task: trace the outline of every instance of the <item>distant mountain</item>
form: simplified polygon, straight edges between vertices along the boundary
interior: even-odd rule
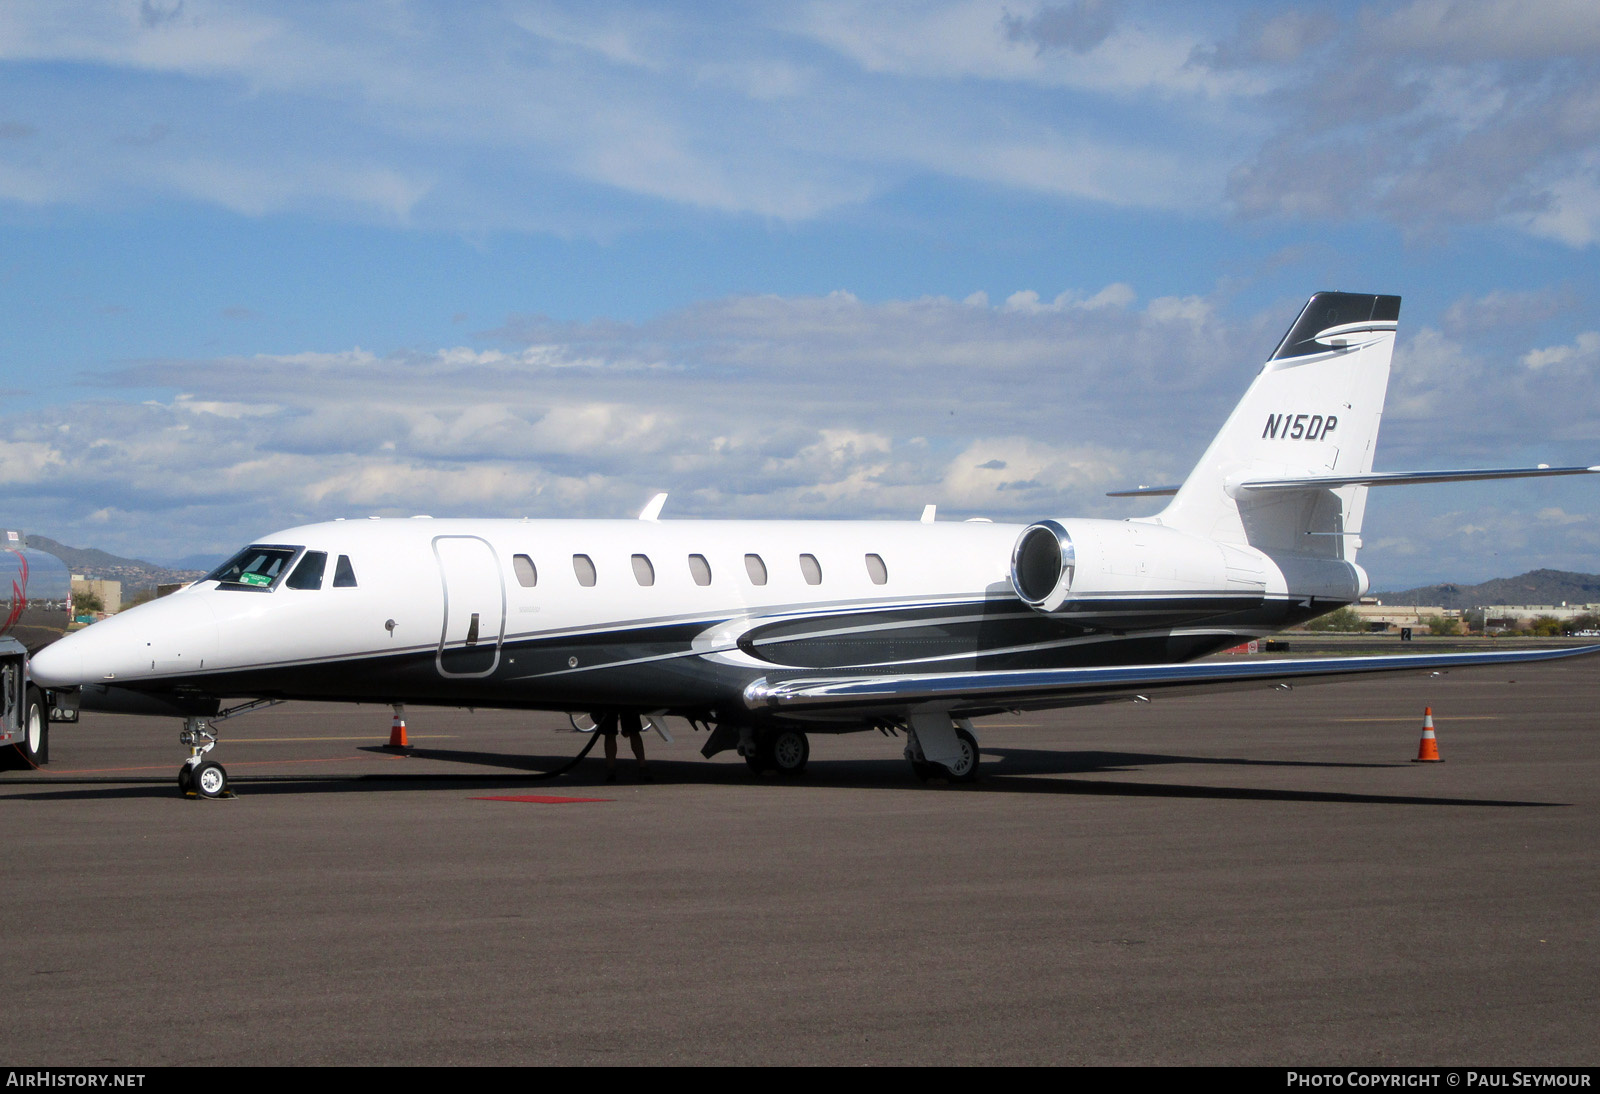
[[[1514,577],[1495,579],[1476,585],[1440,584],[1399,591],[1378,592],[1371,595],[1387,604],[1437,605],[1446,608],[1466,608],[1501,604],[1524,605],[1547,605],[1600,603],[1600,574],[1581,573],[1541,569]]]
[[[156,564],[171,570],[184,571],[197,570],[207,573],[214,569],[224,561],[228,556],[217,554],[193,554],[181,558],[156,560]]]
[[[120,557],[98,549],[70,547],[47,537],[30,534],[26,536],[26,546],[54,555],[67,565],[71,572],[95,579],[121,581],[124,602],[144,589],[152,589],[159,584],[192,581],[204,575],[206,569],[168,568],[141,560]]]

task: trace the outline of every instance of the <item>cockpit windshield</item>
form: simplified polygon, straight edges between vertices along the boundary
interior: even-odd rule
[[[223,588],[269,591],[276,586],[301,548],[296,546],[272,545],[253,545],[240,552],[202,579],[218,581]]]

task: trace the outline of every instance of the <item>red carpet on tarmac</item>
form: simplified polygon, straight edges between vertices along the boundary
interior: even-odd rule
[[[499,796],[475,797],[470,800],[521,802],[529,803],[556,804],[615,801],[612,799],[556,796],[546,795],[516,795],[514,796]]]

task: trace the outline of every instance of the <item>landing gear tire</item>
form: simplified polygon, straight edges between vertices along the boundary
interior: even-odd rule
[[[228,778],[222,765],[213,761],[204,761],[195,767],[192,776],[195,791],[199,797],[212,799],[224,797],[228,792]]]
[[[186,763],[180,766],[177,778],[178,785],[181,792],[186,795],[194,792],[193,765]]]
[[[921,781],[945,780],[955,783],[970,783],[976,781],[981,754],[974,736],[964,729],[957,728],[955,732],[960,750],[960,756],[953,764],[947,765],[923,759],[912,759],[911,764],[914,775]]]
[[[976,741],[972,734],[963,729],[957,728],[956,735],[961,751],[961,757],[952,765],[934,765],[947,774],[952,782],[976,782],[980,759],[980,752]]]
[[[30,686],[26,689],[25,704],[23,714],[23,737],[15,746],[24,767],[35,768],[48,764],[48,719],[43,696],[37,688]]]
[[[802,773],[809,759],[809,742],[806,734],[798,730],[783,730],[772,733],[762,733],[756,738],[754,754],[746,754],[745,759],[750,770],[759,775],[773,770],[784,777],[795,777]]]
[[[796,730],[784,730],[773,735],[766,747],[774,767],[780,775],[787,777],[796,777],[802,773],[809,759],[809,744],[807,736],[804,732]]]

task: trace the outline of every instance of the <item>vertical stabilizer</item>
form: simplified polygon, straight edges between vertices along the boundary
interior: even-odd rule
[[[1370,472],[1386,392],[1400,303],[1398,296],[1321,292],[1312,297],[1166,509],[1156,519],[1163,524],[1228,543],[1248,544],[1271,553],[1354,560],[1368,487],[1351,486],[1243,494],[1234,488],[1242,481]]]

